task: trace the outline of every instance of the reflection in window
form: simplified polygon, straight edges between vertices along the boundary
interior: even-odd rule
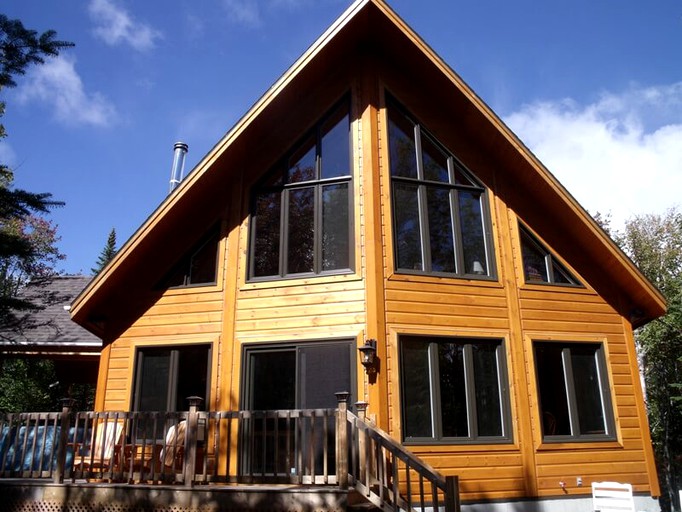
[[[550,283],[555,284],[580,286],[580,282],[557,260],[555,256],[523,226],[519,223],[519,229],[522,251],[524,271],[524,276],[527,283]]]
[[[133,401],[133,408],[137,411],[185,411],[189,409],[187,397],[198,396],[203,399],[202,408],[208,403],[210,358],[211,350],[208,344],[140,348],[137,352]],[[146,425],[135,435],[144,435],[149,439],[153,435],[159,438],[163,437],[163,421],[156,425],[157,430],[153,433],[152,425]]]
[[[174,287],[213,284],[216,282],[217,265],[217,254],[219,242],[219,228],[214,228],[209,235],[199,242],[180,262],[174,269],[165,282],[165,286]]]
[[[613,420],[609,396],[609,390],[601,344],[577,343],[569,344],[550,342],[536,342],[535,353],[542,427],[545,440],[593,440],[613,437]]]
[[[485,189],[456,159],[441,146],[416,122],[411,119],[393,100],[389,100],[388,111],[388,125],[390,168],[391,173],[396,265],[399,270],[423,273],[439,273],[466,276],[492,276],[492,249],[488,243],[489,223],[487,219]]]
[[[501,341],[414,336],[400,336],[403,428],[403,436],[406,441],[490,442],[509,440],[509,412],[503,349]]]
[[[345,101],[324,119],[291,151],[255,189],[251,217],[250,278],[271,278],[302,275],[312,275],[350,270],[352,263],[351,253],[353,246],[351,241],[352,195],[350,140],[349,102]]]

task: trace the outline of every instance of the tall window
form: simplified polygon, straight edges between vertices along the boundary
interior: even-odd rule
[[[255,279],[326,274],[352,270],[352,195],[350,129],[348,101],[346,100],[321,121],[276,167],[268,176],[267,180],[256,187],[252,204],[250,258],[250,278]]]
[[[601,344],[576,343],[535,342],[535,354],[538,384],[538,392],[542,417],[543,436],[546,441],[583,440],[601,440],[614,438],[614,423],[603,353]]]
[[[133,401],[134,409],[140,411],[183,411],[188,410],[188,403],[187,398],[191,396],[198,396],[204,399],[204,406],[208,399],[209,387],[210,345],[197,345],[154,347],[140,348],[137,353],[135,381]]]
[[[398,270],[402,271],[476,277],[494,276],[493,260],[489,234],[490,230],[487,212],[485,188],[462,164],[430,135],[393,100],[388,100],[388,127],[396,265]]]
[[[525,282],[534,284],[545,283],[567,285],[580,286],[580,283],[552,253],[523,226],[519,223]]]
[[[400,336],[403,434],[405,441],[464,443],[469,442],[498,442],[510,440],[509,426],[510,419],[504,351],[501,340],[408,336]]]

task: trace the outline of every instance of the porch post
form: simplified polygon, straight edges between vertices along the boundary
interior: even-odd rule
[[[196,464],[198,429],[198,407],[204,399],[195,395],[187,398],[189,402],[189,412],[187,422],[187,436],[185,448],[184,473],[184,482],[186,487],[192,487],[194,483]]]
[[[71,398],[66,398],[61,400],[62,404],[62,409],[60,421],[60,428],[57,453],[56,462],[56,466],[53,479],[54,483],[61,484],[63,483],[65,470],[67,447],[66,446],[69,435],[71,412],[72,408],[75,403],[75,400]]]
[[[458,476],[445,476],[446,483],[446,487],[445,508],[446,512],[460,512],[461,508],[459,490]]]
[[[336,447],[336,464],[337,482],[340,487],[344,489],[348,487],[348,452],[347,403],[350,393],[348,392],[335,392],[338,403],[336,423],[336,436],[337,440]]]

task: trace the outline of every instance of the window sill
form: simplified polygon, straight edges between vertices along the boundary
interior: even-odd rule
[[[241,284],[240,291],[245,291],[259,289],[277,288],[298,286],[315,285],[331,283],[357,281],[363,278],[357,271],[349,271],[349,272],[325,275],[305,276],[293,278],[276,278],[253,281],[249,281]]]
[[[483,453],[498,452],[515,452],[521,449],[514,441],[505,440],[500,442],[490,443],[483,442],[479,443],[473,442],[466,443],[430,442],[407,442],[403,441],[403,445],[407,447],[413,452],[423,454],[451,453],[468,452],[479,452]]]
[[[623,445],[618,441],[614,439],[601,441],[595,440],[579,440],[550,442],[544,441],[536,447],[536,451],[584,450],[607,449],[622,449]]]
[[[412,273],[402,273],[394,272],[389,274],[387,279],[390,281],[415,282],[423,283],[424,282],[442,284],[465,286],[479,286],[489,288],[495,288],[499,289],[503,288],[502,283],[495,277],[487,277],[474,278],[470,276],[450,276],[434,274]]]

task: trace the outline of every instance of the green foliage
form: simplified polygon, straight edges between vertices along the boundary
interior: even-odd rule
[[[682,213],[677,209],[671,209],[663,215],[644,215],[636,217],[627,222],[624,231],[616,234],[616,240],[649,280],[657,286],[668,302],[668,310],[665,316],[646,325],[636,331],[636,341],[644,378],[647,406],[652,437],[663,494],[661,500],[662,510],[671,510],[677,501],[677,490],[682,487],[682,285]]]
[[[0,361],[0,413],[21,412],[45,412],[62,410],[60,401],[67,396],[75,400],[74,409],[79,410],[92,410],[94,403],[94,385],[78,383],[72,384],[68,388],[60,383],[53,360],[43,359],[7,359]]]
[[[63,258],[55,246],[58,240],[55,227],[40,216],[53,207],[64,203],[52,201],[50,193],[34,193],[12,187],[14,177],[11,170],[0,162],[0,327],[6,328],[16,321],[13,312],[30,310],[33,305],[16,297],[18,290],[29,278],[44,276],[52,271],[57,261]],[[0,92],[6,87],[16,87],[15,77],[25,74],[29,66],[43,63],[45,57],[57,56],[61,50],[74,44],[54,39],[56,34],[52,29],[40,34],[33,30],[26,29],[20,21],[10,19],[0,13]],[[6,103],[0,101],[0,118],[4,112]],[[4,126],[0,123],[0,138],[6,136]]]
[[[107,242],[105,246],[99,256],[95,267],[91,268],[91,272],[96,275],[113,259],[117,252],[116,245],[116,233],[113,227],[108,236]]]

